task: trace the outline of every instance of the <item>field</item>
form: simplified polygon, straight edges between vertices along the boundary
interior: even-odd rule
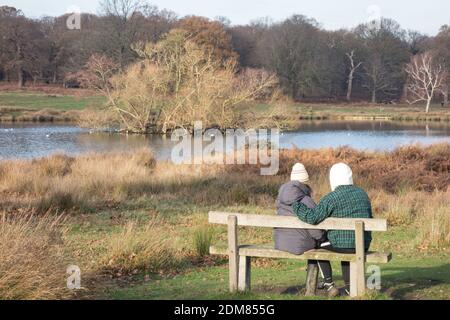
[[[395,259],[382,267],[382,291],[368,294],[367,299],[450,299],[450,189],[450,144],[441,144],[428,147],[410,146],[387,153],[367,153],[344,148],[313,151],[303,150],[281,151],[278,176],[261,177],[257,166],[180,166],[155,160],[150,150],[145,149],[132,154],[92,154],[74,158],[62,155],[31,161],[5,161],[0,163],[0,210],[3,214],[0,235],[0,297],[10,298],[146,299],[304,299],[305,264],[301,262],[258,259],[253,263],[253,293],[232,295],[227,292],[227,259],[205,255],[203,249],[211,243],[226,243],[226,228],[207,225],[207,211],[218,210],[248,213],[273,214],[275,197],[280,184],[287,180],[291,165],[300,159],[309,170],[316,200],[328,192],[327,172],[333,163],[343,160],[352,166],[357,184],[368,190],[376,216],[387,218],[391,227],[387,233],[375,234],[372,249],[392,251]],[[271,243],[271,229],[241,228],[239,241],[250,243]],[[70,264],[78,265],[82,271],[82,290],[74,292],[64,289],[66,267]],[[342,284],[339,267],[333,265],[338,284]]]

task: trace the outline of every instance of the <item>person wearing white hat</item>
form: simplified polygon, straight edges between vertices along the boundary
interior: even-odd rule
[[[315,208],[309,208],[299,201],[293,204],[293,209],[299,219],[309,224],[316,225],[329,217],[338,218],[372,218],[372,209],[370,200],[366,192],[362,189],[354,185],[353,178],[353,174],[351,169],[346,163],[338,163],[333,165],[330,171],[330,185],[332,192],[323,197]],[[331,244],[326,249],[336,252],[345,253],[355,253],[355,232],[346,230],[331,230],[326,233]],[[327,283],[332,285],[329,288],[333,287],[331,267],[330,263],[319,263]],[[345,284],[344,291],[347,295],[349,292],[349,285],[350,271],[348,262],[342,262],[343,275]],[[368,250],[372,239],[370,231],[365,233],[365,249]]]

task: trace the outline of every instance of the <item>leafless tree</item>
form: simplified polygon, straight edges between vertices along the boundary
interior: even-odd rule
[[[421,101],[426,101],[426,112],[428,113],[432,99],[437,91],[442,91],[445,78],[445,73],[443,65],[436,63],[434,55],[428,51],[423,54],[417,55],[413,57],[410,64],[408,64],[405,70],[409,76],[408,92],[411,97],[410,100],[408,96],[408,103],[415,103]]]
[[[101,2],[101,7],[103,11],[106,15],[110,15],[112,16],[119,17],[125,22],[134,14],[145,7],[144,1],[140,0],[105,0]]]
[[[347,101],[350,101],[352,92],[354,75],[355,71],[362,65],[362,62],[355,64],[355,52],[356,51],[352,50],[351,51],[346,53],[346,55],[348,58],[350,62],[350,70],[348,76],[347,96],[346,94]]]

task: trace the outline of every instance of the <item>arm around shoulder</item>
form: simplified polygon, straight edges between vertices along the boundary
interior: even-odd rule
[[[319,203],[315,208],[308,208],[303,202],[298,202],[294,203],[293,208],[294,213],[298,216],[299,219],[309,224],[313,225],[317,225],[328,217],[332,212],[332,207],[329,199],[326,195]]]

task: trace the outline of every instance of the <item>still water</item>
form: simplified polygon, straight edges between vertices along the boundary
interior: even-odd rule
[[[34,158],[62,152],[73,155],[89,152],[130,151],[149,145],[155,153],[158,159],[170,159],[172,148],[177,143],[171,141],[170,137],[156,136],[125,135],[113,133],[98,133],[68,125],[40,124],[0,124],[0,159]],[[367,121],[307,121],[301,122],[299,131],[282,133],[280,137],[280,146],[285,149],[294,147],[312,149],[327,147],[349,146],[361,150],[375,150],[380,151],[391,150],[399,146],[414,143],[419,143],[426,145],[441,142],[450,143],[450,123],[406,123]]]

